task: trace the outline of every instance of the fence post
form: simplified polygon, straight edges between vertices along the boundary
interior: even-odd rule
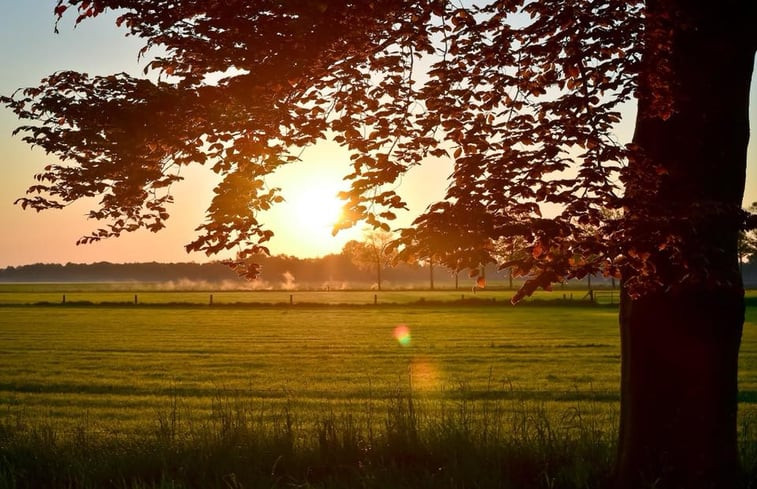
[[[289,300],[290,305],[293,305],[293,294],[290,294],[290,302]]]
[[[377,305],[377,294],[374,294],[374,305]]]
[[[66,304],[66,294],[63,294],[62,297],[62,304]]]
[[[209,305],[212,306],[213,304],[213,294],[210,294],[209,299]]]
[[[134,296],[134,303],[135,305],[138,304],[138,296],[136,293]]]

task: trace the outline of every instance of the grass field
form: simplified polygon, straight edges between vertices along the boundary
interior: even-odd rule
[[[617,400],[618,348],[614,309],[556,308],[548,311],[522,308],[310,308],[220,309],[198,308],[3,308],[0,319],[0,399],[7,408],[22,407],[24,415],[62,424],[78,421],[86,410],[91,423],[104,419],[110,427],[128,430],[145,428],[148,420],[178,397],[197,414],[208,410],[214,396],[225,393],[241,394],[275,410],[281,403],[295,403],[316,417],[326,409],[346,410],[348,404],[361,409],[367,402],[384,400],[411,383],[416,394],[430,400],[464,398],[473,401],[498,398],[536,399],[559,404],[573,404],[576,399],[600,399],[611,404]],[[394,327],[407,325],[411,340],[405,347],[393,337]]]
[[[219,290],[174,290],[171,285],[157,283],[75,284],[0,284],[0,305],[30,305],[42,303],[55,304],[67,303],[120,304],[132,304],[136,301],[143,305],[190,304],[209,305],[211,296],[214,305],[306,304],[349,304],[358,305],[375,304],[406,304],[420,301],[437,302],[450,302],[472,300],[508,303],[515,291],[496,289],[479,290],[474,294],[470,288],[430,290],[388,290],[384,291],[358,290]],[[564,299],[579,302],[586,296],[586,289],[558,289],[553,292],[540,291],[527,300],[545,300]],[[610,291],[603,291],[602,302],[610,302]],[[619,294],[614,290],[612,298],[617,303]]]
[[[534,470],[514,478],[495,478],[484,487],[596,487],[607,476],[618,410],[619,356],[617,309],[610,307],[563,305],[520,307],[505,306],[507,292],[478,293],[482,303],[456,302],[456,292],[380,292],[382,306],[340,307],[323,304],[371,304],[373,292],[291,292],[314,305],[249,307],[190,305],[197,293],[168,292],[160,307],[124,305],[100,306],[77,305],[55,306],[8,305],[37,302],[38,294],[62,294],[60,289],[52,291],[4,288],[0,310],[0,487],[68,486],[99,487],[106,478],[113,487],[353,487],[356,480],[366,481],[362,471],[322,479],[309,475],[314,468],[373,464],[381,469],[369,487],[468,487],[480,457],[501,461],[501,450],[521,450],[508,456]],[[742,440],[751,441],[757,403],[757,308],[748,307],[740,364]],[[259,459],[253,475],[244,471],[250,461],[215,470],[208,460],[229,452]],[[230,292],[257,304],[287,302],[290,292]],[[408,453],[421,460],[420,478],[410,485],[397,465]],[[120,302],[110,295],[125,292],[82,288],[82,302]],[[440,483],[435,470],[452,462],[462,464],[454,478]],[[140,466],[132,470],[92,454],[109,453]],[[42,460],[50,466],[41,479],[30,470]],[[81,446],[100,447],[68,461]],[[153,454],[148,461],[133,462],[134,454]],[[285,464],[289,460],[286,478],[274,476]],[[187,468],[195,465],[207,467],[200,475]],[[230,295],[228,303],[241,301]]]

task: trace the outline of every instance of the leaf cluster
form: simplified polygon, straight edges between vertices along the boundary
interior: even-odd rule
[[[62,160],[47,167],[19,204],[39,210],[60,207],[83,197],[100,197],[99,206],[88,215],[108,224],[80,241],[88,242],[144,227],[157,232],[167,217],[171,184],[181,179],[180,168],[193,163],[208,165],[222,177],[196,238],[186,249],[213,254],[236,248],[239,257],[231,264],[248,276],[258,272],[248,258],[263,251],[273,232],[261,224],[258,215],[282,200],[278,188],[267,186],[266,176],[298,160],[302,149],[328,137],[350,152],[350,190],[340,194],[345,201],[343,228],[361,222],[386,231],[406,203],[396,191],[403,176],[414,166],[448,158],[455,162],[444,201],[430,205],[396,243],[406,256],[433,256],[452,269],[474,268],[494,260],[528,278],[521,296],[554,282],[600,272],[617,276],[621,266],[645,267],[644,252],[628,253],[620,213],[629,157],[634,149],[619,143],[613,135],[623,106],[645,89],[662,91],[664,75],[654,87],[638,85],[638,73],[648,68],[642,54],[646,42],[657,42],[664,48],[666,39],[649,33],[643,2],[612,0],[490,0],[465,5],[445,0],[322,1],[238,0],[59,0],[55,13],[59,18],[75,11],[77,23],[110,10],[118,12],[117,26],[145,41],[141,56],[158,47],[161,53],[146,64],[144,79],[122,74],[99,78],[72,72],[55,73],[36,86],[0,100],[29,124],[19,128],[26,140]],[[509,259],[501,260],[503,242]]]

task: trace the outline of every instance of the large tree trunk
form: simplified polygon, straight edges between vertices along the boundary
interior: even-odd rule
[[[652,94],[659,89],[652,65],[657,61],[648,59],[647,76],[640,77],[640,97],[634,141],[646,157],[630,162],[640,180],[644,174],[663,174],[661,186],[650,193],[639,180],[628,188],[627,218],[642,221],[661,209],[670,208],[672,232],[680,232],[683,221],[686,240],[683,256],[698,268],[690,271],[697,279],[669,289],[659,289],[632,300],[626,285],[637,277],[627,271],[623,278],[620,320],[621,334],[621,412],[617,478],[619,487],[726,488],[737,486],[740,477],[736,434],[738,353],[744,317],[743,291],[738,265],[736,218],[729,221],[727,212],[742,205],[748,136],[748,96],[755,49],[750,18],[753,0],[720,3],[681,0],[648,2],[650,15],[662,14],[672,21],[666,26],[673,32],[670,57],[673,109],[666,119]],[[668,260],[669,249],[649,258],[659,273],[672,279],[685,276],[679,264]],[[647,34],[647,55],[654,51],[654,35]],[[687,212],[693,212],[690,222],[679,220]]]
[[[620,487],[699,488],[732,488],[737,484],[739,469],[736,434],[737,394],[737,360],[743,313],[743,295],[730,291],[711,292],[689,290],[671,294],[655,294],[633,301],[623,298],[621,309],[622,351],[622,380],[621,425],[618,468]]]

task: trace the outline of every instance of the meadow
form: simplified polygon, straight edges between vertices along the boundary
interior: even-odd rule
[[[208,305],[206,292],[139,290],[140,304],[128,303],[134,292],[82,286],[78,291],[5,286],[0,295],[0,487],[603,487],[610,475],[618,408],[619,358],[617,308],[562,300],[563,292],[545,293],[532,303],[514,307],[507,305],[508,291],[479,292],[474,300],[458,291],[369,292],[214,292],[214,306]],[[740,409],[743,456],[748,469],[755,464],[754,419],[757,403],[757,308],[748,307],[740,364]],[[45,299],[67,294],[66,305]]]
[[[80,283],[0,284],[0,305],[39,305],[68,304],[91,305],[95,304],[116,305],[140,304],[145,305],[210,305],[212,296],[212,305],[232,305],[241,306],[297,304],[316,305],[328,305],[407,304],[423,301],[445,303],[470,300],[480,302],[493,301],[508,302],[515,291],[501,288],[489,288],[473,292],[470,286],[458,289],[444,288],[435,290],[419,289],[362,290],[346,289],[325,290],[321,289],[301,289],[241,290],[237,289],[219,290],[206,283],[192,284],[190,289],[184,288],[187,284],[159,283]],[[586,297],[586,289],[566,288],[552,292],[538,291],[524,302],[564,300],[578,302]],[[602,290],[602,302],[618,301],[618,291]]]

